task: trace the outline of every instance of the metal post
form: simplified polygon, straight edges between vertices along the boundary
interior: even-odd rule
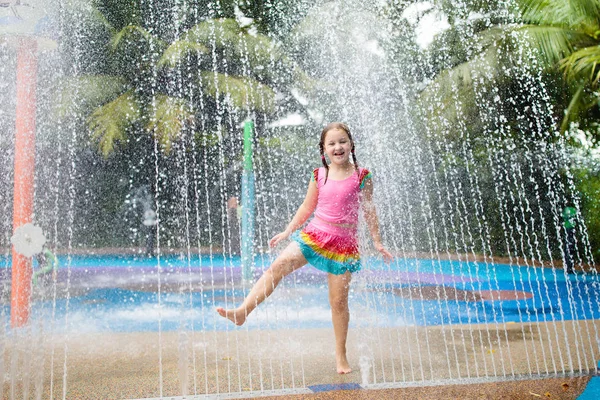
[[[241,246],[242,272],[242,276],[244,280],[252,280],[253,260],[254,224],[255,180],[252,161],[252,145],[254,130],[254,124],[250,119],[244,122],[244,159],[242,179],[241,202],[242,207]]]

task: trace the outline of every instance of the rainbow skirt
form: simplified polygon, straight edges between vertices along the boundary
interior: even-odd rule
[[[310,224],[301,231],[293,233],[292,239],[297,242],[304,256],[311,265],[318,269],[332,274],[339,275],[349,272],[357,272],[361,267],[357,241],[355,232],[351,231],[342,235],[329,233]]]

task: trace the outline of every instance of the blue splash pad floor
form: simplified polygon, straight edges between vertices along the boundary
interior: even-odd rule
[[[366,260],[360,273],[354,275],[350,297],[352,325],[385,326],[468,324],[556,321],[600,318],[600,287],[597,273],[569,275],[558,269],[440,260],[414,259],[399,259],[389,266],[375,260]],[[141,258],[122,256],[75,256],[70,258],[61,257],[56,286],[48,278],[35,288],[32,316],[33,320],[53,321],[53,329],[58,331],[99,332],[108,331],[123,332],[189,329],[198,330],[229,330],[232,326],[213,311],[215,307],[239,304],[251,285],[241,280],[240,258],[208,257],[204,256],[188,259],[179,257]],[[248,329],[293,329],[329,327],[331,323],[325,274],[308,266],[287,277],[268,300],[251,315],[247,323]],[[6,287],[10,287],[10,260],[4,259],[0,261],[0,278]],[[270,259],[257,257],[256,277],[269,265]],[[6,317],[11,311],[6,302],[1,311]]]

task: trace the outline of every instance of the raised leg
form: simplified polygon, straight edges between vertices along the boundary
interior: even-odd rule
[[[232,309],[225,309],[219,306],[216,310],[220,315],[232,321],[237,325],[242,325],[245,321],[248,315],[271,294],[282,279],[289,274],[305,265],[307,261],[301,252],[296,242],[291,242],[275,260],[254,285],[242,304],[238,308]]]
[[[328,274],[329,300],[331,308],[336,345],[335,354],[336,352],[336,366],[338,374],[346,374],[352,371],[347,360],[346,353],[346,344],[350,314],[349,316],[348,298],[351,276],[350,271],[342,275],[338,275]]]

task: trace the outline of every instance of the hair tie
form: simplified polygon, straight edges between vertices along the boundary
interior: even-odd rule
[[[325,160],[325,156],[323,155],[321,155],[321,159],[324,160]]]

